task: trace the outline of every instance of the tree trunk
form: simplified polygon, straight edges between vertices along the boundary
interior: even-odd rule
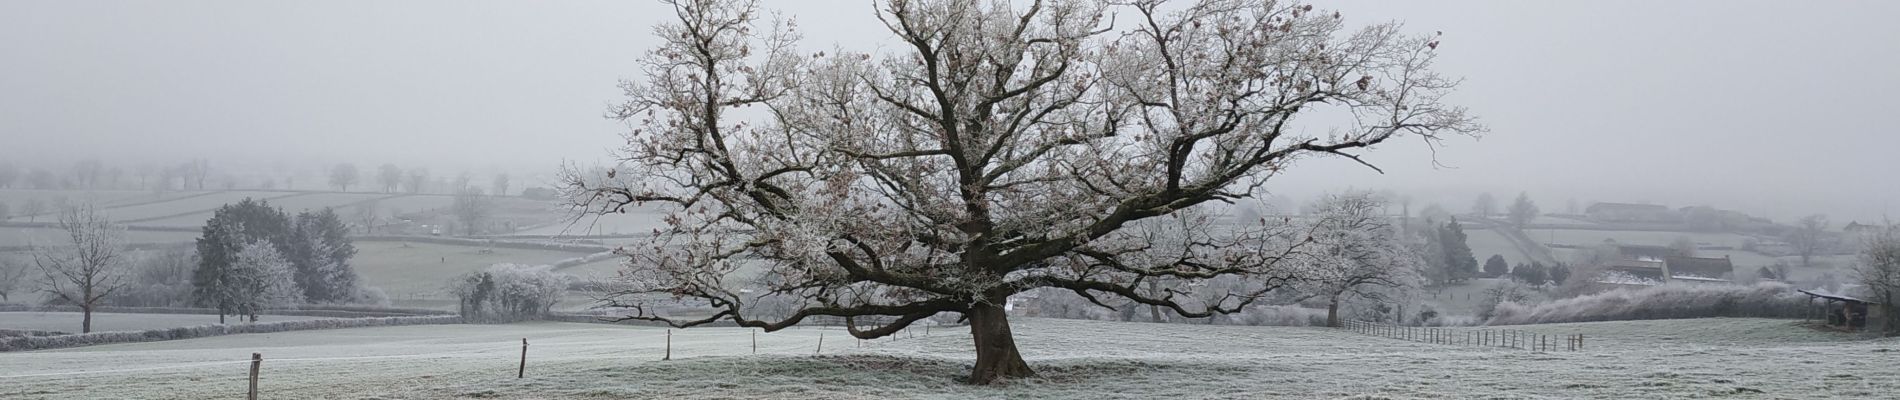
[[[980,303],[973,306],[967,313],[976,350],[976,360],[968,383],[979,385],[995,384],[1001,379],[1031,377],[1035,374],[1021,356],[1014,342],[1006,314],[1002,305],[994,303]]]
[[[82,333],[90,333],[92,329],[92,306],[88,304],[82,304]]]
[[[1335,294],[1332,298],[1328,306],[1327,317],[1327,327],[1340,327],[1338,316],[1339,300],[1339,295]]]

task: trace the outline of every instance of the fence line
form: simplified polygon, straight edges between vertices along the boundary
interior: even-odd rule
[[[1533,351],[1582,351],[1585,343],[1584,334],[1562,335],[1554,336],[1513,329],[1453,329],[1434,327],[1405,326],[1357,320],[1347,320],[1338,328],[1356,333],[1402,340],[1443,345],[1506,348]]]

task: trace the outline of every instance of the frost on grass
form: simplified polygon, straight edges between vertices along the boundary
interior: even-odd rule
[[[1352,334],[1325,328],[1206,326],[1027,319],[1020,324],[1027,358],[1042,374],[998,387],[979,387],[957,383],[971,363],[968,333],[939,328],[930,335],[857,343],[833,329],[795,329],[759,335],[760,355],[750,353],[750,331],[734,328],[673,330],[674,361],[661,361],[665,329],[594,324],[547,323],[390,327],[248,335],[0,354],[0,398],[228,398],[241,395],[249,352],[266,354],[264,390],[274,398],[418,399],[519,398],[939,399],[1028,398],[1084,399],[1313,398],[1394,399],[1431,398],[1874,398],[1900,389],[1900,340],[1870,340],[1809,329],[1787,320],[1717,318],[1534,325],[1525,328],[1552,334],[1582,333],[1591,338],[1591,349],[1583,352],[1541,352],[1434,345]],[[526,379],[513,378],[523,336],[532,341]],[[825,336],[824,355],[812,355],[819,336]]]

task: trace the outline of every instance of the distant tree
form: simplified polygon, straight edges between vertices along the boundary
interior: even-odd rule
[[[1688,257],[1695,257],[1698,253],[1698,246],[1693,239],[1687,236],[1679,236],[1671,242],[1670,247],[1683,256]]]
[[[195,184],[196,190],[204,190],[206,182],[210,175],[210,168],[207,160],[203,159],[195,159],[185,163],[180,166],[181,178],[187,183]]]
[[[114,166],[107,169],[104,175],[105,183],[105,187],[114,189],[118,189],[122,188],[122,179],[126,173],[122,167]]]
[[[75,184],[86,189],[94,189],[98,188],[105,169],[104,163],[97,159],[87,159],[75,162],[72,171],[72,176]]]
[[[0,201],[0,222],[4,222],[10,219],[11,215],[10,210],[6,203]]]
[[[1824,249],[1829,221],[1825,215],[1816,214],[1807,216],[1800,219],[1795,228],[1789,231],[1785,240],[1800,258],[1802,268],[1808,268],[1812,266],[1812,258]]]
[[[408,172],[408,177],[405,189],[408,193],[414,194],[424,192],[425,187],[429,181],[430,175],[426,168],[416,167],[411,167]]]
[[[196,305],[219,309],[221,324],[225,315],[247,315],[250,310],[246,309],[254,299],[250,298],[256,283],[248,279],[257,278],[239,264],[238,253],[254,243],[269,243],[277,249],[280,256],[289,247],[291,226],[289,218],[280,210],[271,206],[266,202],[247,198],[236,203],[226,205],[214,210],[214,216],[203,226],[203,232],[196,242],[200,264],[193,274],[193,298]]]
[[[23,289],[23,284],[26,279],[29,269],[25,263],[15,262],[12,257],[0,256],[0,303],[10,302],[10,296]]]
[[[25,201],[20,211],[20,215],[28,217],[29,222],[36,222],[38,215],[46,212],[46,205],[40,198],[34,197]]]
[[[1900,313],[1894,310],[1900,310],[1900,230],[1896,230],[1890,225],[1887,229],[1883,229],[1865,237],[1857,265],[1854,270],[1857,283],[1865,287],[1867,299],[1883,306],[1886,311],[1881,313],[1884,317],[1884,321],[1868,321],[1888,333],[1900,332]]]
[[[1497,207],[1496,200],[1488,193],[1481,193],[1473,203],[1472,213],[1481,218],[1488,218],[1497,213]]]
[[[227,293],[232,315],[248,317],[249,321],[256,322],[263,311],[273,307],[282,307],[296,304],[303,299],[304,295],[297,284],[293,264],[272,244],[264,240],[245,244],[234,256],[232,270],[232,279],[223,290]]]
[[[1519,229],[1523,229],[1539,215],[1540,211],[1533,201],[1528,197],[1527,193],[1521,192],[1508,209],[1507,216],[1512,224]]]
[[[124,264],[120,258],[124,247],[124,229],[109,222],[103,215],[97,214],[91,205],[63,209],[56,224],[64,236],[55,246],[32,246],[33,260],[45,278],[40,287],[55,303],[79,306],[82,312],[82,333],[92,332],[92,311],[106,298],[122,287],[125,274]]]
[[[20,168],[13,164],[4,162],[0,162],[0,188],[13,188],[18,181],[21,175]]]
[[[472,176],[466,171],[457,175],[457,176],[449,188],[451,193],[461,193],[467,189],[474,188],[472,181]]]
[[[348,236],[348,227],[330,207],[317,211],[300,212],[294,221],[288,248],[284,255],[294,268],[296,284],[302,289],[303,299],[311,303],[329,303],[346,302],[356,294],[358,278],[349,261],[357,253],[352,241]]]
[[[360,173],[358,169],[354,164],[348,163],[343,163],[335,166],[330,172],[329,181],[330,185],[340,191],[347,192],[349,187],[359,181],[360,177]]]
[[[1478,317],[1482,320],[1488,320],[1494,316],[1498,306],[1505,303],[1526,303],[1530,297],[1530,289],[1523,284],[1515,280],[1506,280],[1495,284],[1481,293]]]
[[[1483,266],[1484,277],[1489,278],[1495,278],[1500,277],[1510,272],[1510,267],[1505,259],[1500,255],[1493,255],[1486,260]]]
[[[1479,271],[1478,263],[1467,243],[1468,237],[1454,216],[1441,228],[1440,243],[1444,250],[1445,264],[1448,268],[1447,275],[1452,282],[1459,282],[1471,279],[1477,275]]]
[[[384,164],[379,168],[377,178],[385,193],[395,193],[399,188],[403,181],[403,172],[400,168],[393,164]]]
[[[1520,264],[1512,268],[1511,275],[1512,278],[1533,286],[1546,284],[1549,280],[1548,269],[1540,263]]]
[[[449,290],[460,299],[461,315],[472,320],[513,320],[546,314],[561,298],[572,278],[568,275],[551,272],[547,266],[530,266],[514,264],[496,264],[486,269],[456,277],[449,283]]]
[[[380,219],[379,210],[379,200],[371,199],[353,205],[352,220],[363,229],[363,233],[368,234],[374,233],[374,229]]]
[[[1417,286],[1420,258],[1399,240],[1397,231],[1383,212],[1384,201],[1368,193],[1359,192],[1324,197],[1308,212],[1313,221],[1309,231],[1312,242],[1305,252],[1311,256],[1303,261],[1312,264],[1304,269],[1312,272],[1303,285],[1305,291],[1324,297],[1328,302],[1327,326],[1339,327],[1339,308],[1343,301],[1354,299],[1385,301],[1385,289]]]
[[[510,184],[510,179],[509,174],[501,173],[495,175],[492,182],[492,194],[496,196],[506,196],[509,194]]]
[[[465,235],[474,235],[479,233],[481,225],[490,215],[491,204],[479,188],[465,187],[456,194],[450,207],[451,214],[463,230]]]
[[[1549,280],[1555,285],[1562,285],[1567,282],[1572,273],[1572,268],[1565,264],[1560,263],[1550,267],[1548,274]]]
[[[26,176],[27,183],[31,188],[39,190],[55,190],[64,189],[61,182],[54,174],[47,170],[35,168],[29,171]]]

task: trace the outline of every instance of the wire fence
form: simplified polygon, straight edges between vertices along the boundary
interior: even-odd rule
[[[1559,335],[1555,336],[1514,329],[1476,328],[1449,328],[1405,326],[1368,321],[1348,320],[1343,322],[1340,328],[1355,333],[1416,342],[1445,345],[1520,349],[1530,351],[1583,351],[1585,343],[1584,334]]]
[[[612,359],[659,361],[701,357],[796,356],[850,354],[856,351],[949,333],[931,325],[919,324],[877,339],[858,339],[842,327],[801,327],[769,333],[759,329],[729,328],[683,329],[639,329],[605,338],[578,338],[566,335],[556,335],[537,339],[532,333],[516,338],[492,342],[457,344],[452,348],[399,354],[270,358],[269,347],[243,358],[182,361],[168,365],[36,372],[0,375],[0,381],[22,382],[33,378],[62,380],[84,377],[119,377],[156,374],[180,374],[193,380],[223,382],[234,397],[241,392],[249,399],[272,391],[271,379],[273,366],[281,374],[298,375],[306,371],[282,369],[316,366],[349,366],[353,368],[367,368],[386,362],[400,362],[466,360],[501,363],[496,372],[520,378],[534,377],[537,362],[552,363]],[[302,348],[291,354],[302,354]]]

